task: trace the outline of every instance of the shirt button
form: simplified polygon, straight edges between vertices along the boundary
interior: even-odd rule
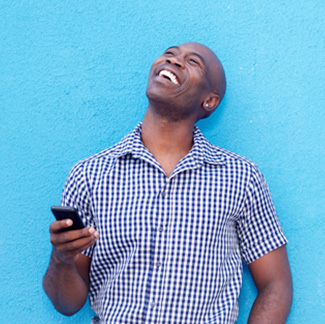
[[[157,267],[160,267],[161,265],[161,263],[159,262],[157,262]]]
[[[160,227],[159,230],[161,233],[163,231],[163,227]]]
[[[162,195],[164,198],[166,196],[166,192],[163,192]]]
[[[157,305],[155,303],[151,303],[151,307],[153,308]]]

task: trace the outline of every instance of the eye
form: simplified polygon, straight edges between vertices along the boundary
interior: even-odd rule
[[[196,65],[199,65],[199,61],[193,58],[189,58],[189,62]]]

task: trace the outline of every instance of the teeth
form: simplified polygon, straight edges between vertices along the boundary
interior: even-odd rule
[[[162,70],[161,72],[160,70],[159,76],[163,76],[168,78],[173,83],[177,85],[180,83],[177,80],[176,76],[171,72],[167,70]]]

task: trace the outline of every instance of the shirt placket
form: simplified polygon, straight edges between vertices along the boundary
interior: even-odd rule
[[[156,193],[155,202],[152,212],[152,216],[151,220],[152,228],[150,239],[150,260],[148,280],[146,291],[146,303],[144,313],[144,323],[157,323],[158,319],[159,310],[161,306],[161,292],[163,291],[163,287],[167,260],[167,234],[170,217],[170,201],[172,190],[172,180],[163,175],[163,178]]]

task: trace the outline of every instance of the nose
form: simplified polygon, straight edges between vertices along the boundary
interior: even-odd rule
[[[170,64],[172,64],[182,69],[184,68],[184,64],[182,62],[178,57],[175,56],[171,57],[165,60]]]

